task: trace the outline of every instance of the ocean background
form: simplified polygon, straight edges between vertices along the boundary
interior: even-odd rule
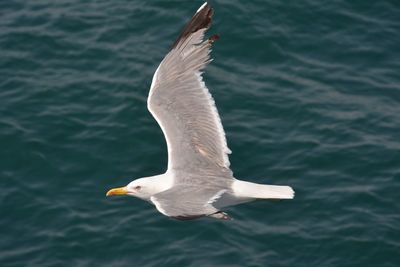
[[[214,23],[208,34],[221,34],[212,51],[213,61],[206,70],[205,81],[214,97],[233,153],[230,160],[235,177],[259,183],[290,185],[296,190],[295,200],[275,202],[263,201],[227,208],[234,221],[222,221],[207,219],[181,222],[162,216],[149,203],[130,197],[105,198],[107,189],[124,185],[136,178],[165,172],[167,162],[166,145],[160,128],[147,110],[146,101],[153,73],[184,25],[203,1],[49,0],[34,1],[8,0],[0,4],[0,266],[255,266],[360,266],[400,267],[400,6],[398,1],[275,1],[241,1],[219,0],[209,1],[215,10]]]

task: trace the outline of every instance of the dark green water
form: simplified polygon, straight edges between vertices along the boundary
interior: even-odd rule
[[[364,266],[400,266],[400,9],[399,1],[211,1],[216,13],[211,32],[221,35],[213,50],[214,62],[206,69],[205,80],[216,101],[231,149],[231,165],[236,177],[262,183],[292,185],[296,191],[295,200],[278,202],[257,202],[229,208],[228,212],[236,220],[227,222],[208,220],[182,222],[169,219],[160,214],[149,204],[137,199],[125,197],[106,199],[105,192],[112,187],[125,185],[134,178],[162,173],[167,163],[166,145],[160,129],[146,109],[146,100],[153,73],[184,24],[202,3],[198,1],[85,1],[81,0],[41,1],[10,0],[0,2],[0,234],[0,266]]]

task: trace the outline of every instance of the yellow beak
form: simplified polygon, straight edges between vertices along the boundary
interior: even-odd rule
[[[106,196],[123,195],[126,195],[128,192],[126,187],[121,187],[119,188],[114,188],[110,190],[106,193]]]

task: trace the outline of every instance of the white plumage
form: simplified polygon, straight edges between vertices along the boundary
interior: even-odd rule
[[[210,27],[213,11],[208,4],[204,3],[188,23],[169,52],[162,61],[155,72],[150,89],[147,104],[149,110],[162,129],[166,140],[168,151],[168,169],[165,174],[137,179],[126,186],[110,190],[106,195],[116,195],[125,194],[135,196],[153,203],[162,214],[171,217],[184,220],[208,216],[220,219],[229,219],[229,216],[221,211],[222,208],[258,199],[290,199],[294,197],[294,192],[290,186],[278,186],[257,184],[239,180],[233,177],[228,156],[231,152],[227,145],[225,133],[214,101],[202,78],[202,73],[207,64],[211,61],[210,57],[211,45],[219,37],[215,35],[204,41],[204,33]]]

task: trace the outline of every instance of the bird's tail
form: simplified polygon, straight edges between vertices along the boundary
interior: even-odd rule
[[[294,199],[294,190],[289,186],[270,185],[258,184],[244,181],[236,180],[233,185],[233,189],[237,197],[255,199]]]

